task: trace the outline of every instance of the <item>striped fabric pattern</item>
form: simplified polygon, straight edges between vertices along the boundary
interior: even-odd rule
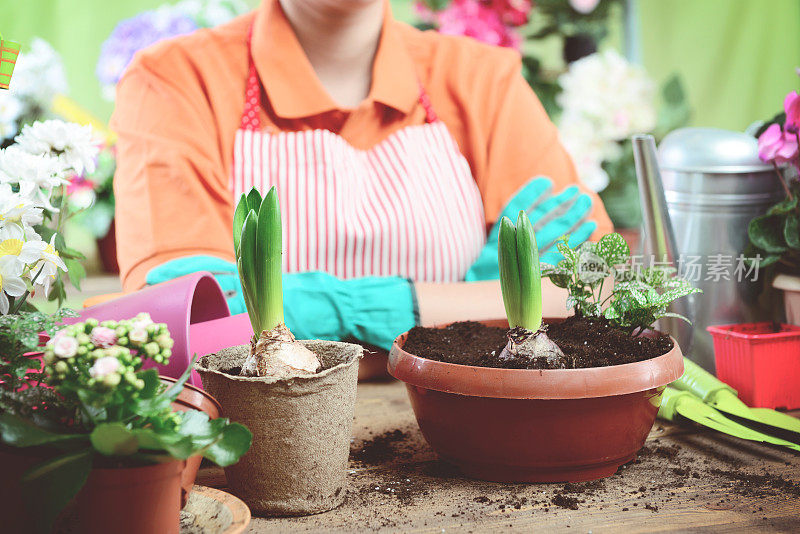
[[[443,122],[436,121],[400,130],[369,150],[357,150],[339,136],[327,130],[269,133],[250,128],[239,129],[236,135],[232,187],[235,198],[253,186],[263,192],[275,185],[278,189],[284,223],[284,272],[324,271],[341,278],[399,275],[416,281],[449,282],[462,280],[468,268],[477,257],[485,241],[485,223],[481,198],[466,161]]]

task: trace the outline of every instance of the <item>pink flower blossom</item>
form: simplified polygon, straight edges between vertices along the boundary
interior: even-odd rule
[[[120,367],[120,363],[118,359],[112,356],[106,356],[98,359],[89,370],[90,376],[94,378],[102,378],[118,371]]]
[[[65,334],[57,334],[52,341],[54,354],[60,358],[67,359],[74,357],[76,355],[79,345],[76,338]]]
[[[780,164],[786,163],[795,159],[798,154],[798,142],[796,134],[782,131],[780,125],[776,124],[771,124],[758,139],[759,156],[762,161]]]
[[[446,9],[438,13],[439,32],[448,35],[460,35],[472,37],[487,44],[515,48],[519,47],[521,40],[517,33],[503,22],[501,13],[479,0],[453,0]]]
[[[784,109],[786,114],[785,127],[787,132],[796,134],[800,129],[800,95],[795,91],[788,93],[784,102]]]
[[[498,12],[502,21],[507,25],[515,27],[525,25],[528,21],[529,15],[532,8],[532,4],[530,0],[483,0],[483,3],[488,5],[497,12]]]
[[[91,342],[97,347],[107,348],[116,344],[117,338],[115,331],[110,328],[99,326],[92,328],[91,337]]]
[[[69,179],[69,183],[67,187],[67,193],[70,195],[74,193],[86,190],[94,190],[96,185],[93,181],[82,176],[76,174]]]

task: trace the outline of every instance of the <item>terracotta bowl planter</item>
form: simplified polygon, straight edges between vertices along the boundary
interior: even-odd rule
[[[221,408],[218,402],[210,395],[201,389],[186,383],[183,389],[172,406],[173,410],[178,411],[198,410],[207,413],[211,419],[219,418],[221,412]],[[200,455],[189,458],[186,462],[185,468],[182,474],[181,491],[181,507],[184,507],[188,501],[198,471],[202,461],[202,457]],[[164,383],[175,383],[177,380],[169,377],[160,376],[160,380]]]
[[[229,490],[246,503],[255,515],[285,516],[306,515],[327,511],[341,504],[346,494],[347,471],[352,423],[354,415],[359,360],[364,352],[360,345],[328,341],[303,341],[305,345],[318,355],[325,369],[314,376],[283,380],[238,376],[239,369],[249,353],[249,344],[233,347],[202,357],[196,365],[206,389],[220,402],[225,416],[248,427],[253,435],[252,446],[239,462],[225,469]]]
[[[468,477],[501,482],[550,482],[583,481],[610,476],[623,464],[634,459],[654,423],[664,386],[683,374],[682,355],[676,343],[668,353],[646,361],[609,367],[559,370],[525,370],[485,368],[444,363],[415,356],[403,350],[406,333],[397,338],[389,356],[389,373],[406,383],[412,407],[424,437],[441,458],[457,466]],[[483,321],[486,325],[507,327],[507,321]]]

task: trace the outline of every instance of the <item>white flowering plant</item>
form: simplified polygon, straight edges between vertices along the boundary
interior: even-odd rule
[[[22,491],[35,508],[30,515],[39,531],[50,532],[56,516],[81,488],[93,466],[133,466],[201,455],[223,467],[235,463],[249,448],[253,436],[246,427],[223,418],[211,419],[206,413],[194,410],[173,412],[171,404],[175,401],[191,371],[190,365],[181,378],[171,385],[162,383],[155,368],[143,369],[148,360],[158,364],[168,364],[173,343],[165,324],[154,323],[148,314],[142,313],[129,320],[100,322],[91,319],[61,328],[46,345],[43,358],[45,364],[41,385],[11,394],[0,395],[0,442],[12,447],[47,447],[49,451],[44,462],[30,469],[21,478]],[[47,489],[48,499],[40,499],[43,488]]]
[[[68,276],[72,284],[78,287],[85,273],[80,261],[84,259],[83,254],[66,246],[62,232],[66,220],[74,214],[69,207],[67,189],[70,176],[94,172],[98,146],[91,127],[55,120],[49,120],[24,126],[12,145],[0,150],[0,315],[31,311],[31,306],[25,306],[30,295],[39,293],[61,304],[65,298],[64,275]]]
[[[562,142],[572,157],[580,177],[587,186],[600,193],[616,226],[627,228],[637,227],[640,217],[632,150],[629,139],[635,133],[652,133],[658,140],[672,130],[685,124],[689,117],[689,110],[679,78],[674,76],[667,81],[659,96],[657,86],[642,67],[631,63],[613,49],[586,56],[570,64],[568,70],[557,79],[562,90],[555,99],[563,110],[557,122]],[[619,211],[614,208],[621,203]]]

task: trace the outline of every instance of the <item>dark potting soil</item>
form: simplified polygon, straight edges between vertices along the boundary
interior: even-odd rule
[[[640,336],[634,337],[627,332],[614,327],[603,318],[588,318],[573,316],[562,322],[547,325],[547,334],[561,349],[567,357],[567,368],[579,368],[600,367],[637,362],[662,355],[672,349],[672,343],[668,336],[662,335],[652,338]],[[531,362],[526,359],[514,359],[500,360],[499,356],[508,341],[506,329],[486,326],[479,322],[457,322],[442,329],[415,327],[409,333],[404,348],[407,352],[422,357],[442,362],[483,367],[521,369],[545,369],[542,361]]]

